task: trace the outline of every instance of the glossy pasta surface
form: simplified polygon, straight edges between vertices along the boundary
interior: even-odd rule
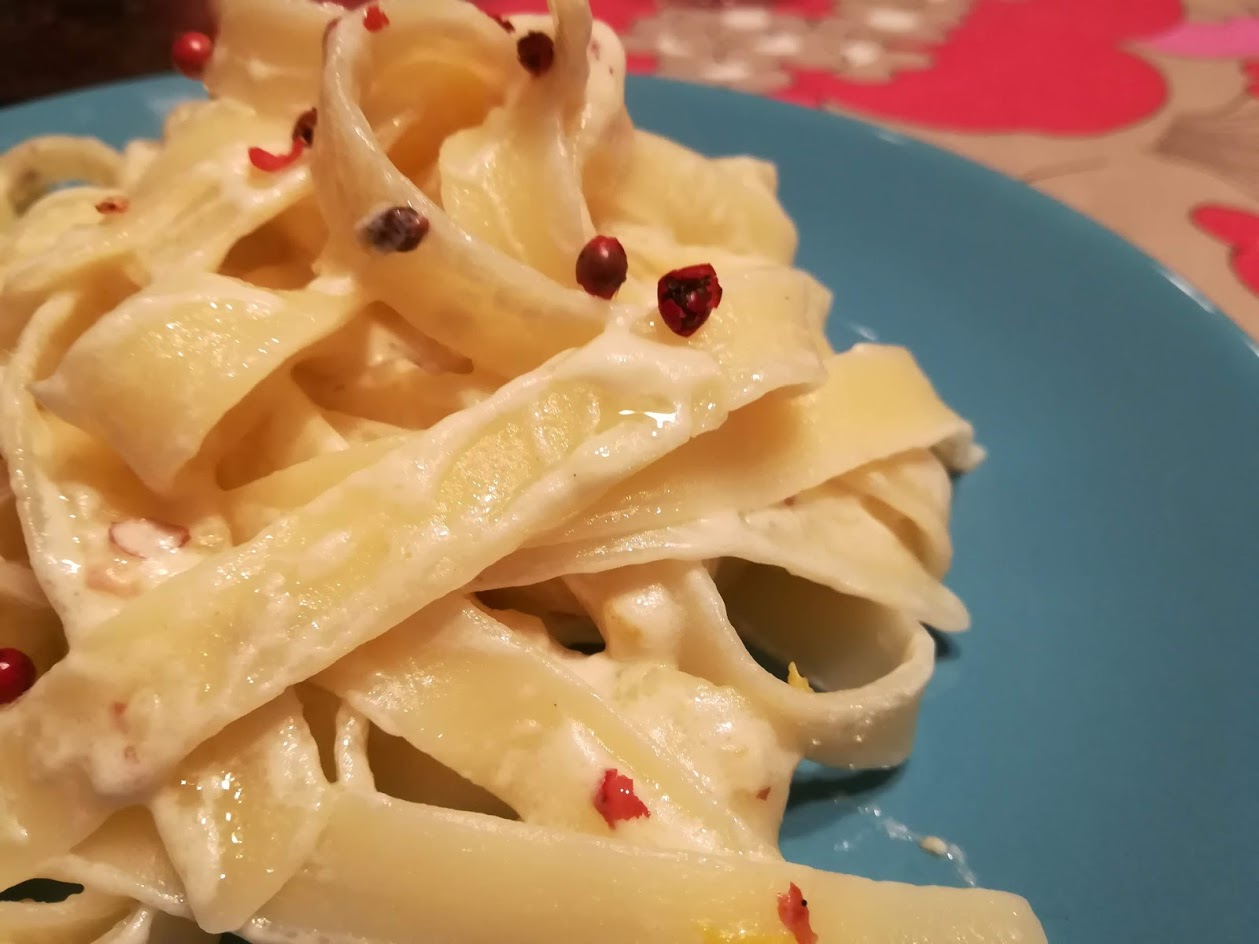
[[[308,0],[221,0],[206,101],[178,106],[159,141],[136,141],[121,152],[80,138],[38,138],[0,157],[0,444],[9,482],[0,509],[0,648],[30,658],[39,677],[0,707],[0,889],[39,876],[85,886],[62,904],[0,903],[0,942],[202,942],[228,930],[254,942],[373,944],[516,942],[859,944],[1043,942],[1027,903],[1008,893],[881,884],[783,862],[776,843],[792,772],[803,757],[842,768],[891,766],[906,759],[935,647],[925,628],[966,629],[966,608],[941,582],[950,562],[950,477],[981,460],[969,425],[939,399],[907,350],[874,344],[833,352],[824,334],[831,293],[793,263],[796,231],[777,200],[775,168],[749,157],[708,158],[635,128],[623,106],[624,50],[580,0],[554,0],[551,15],[494,20],[463,0],[395,0],[358,6]],[[763,669],[748,647],[784,664],[782,677]]]

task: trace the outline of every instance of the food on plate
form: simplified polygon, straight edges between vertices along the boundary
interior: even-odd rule
[[[906,758],[935,647],[925,627],[965,629],[966,609],[945,586],[951,477],[979,461],[970,426],[942,402],[906,350],[873,344],[833,352],[824,334],[830,292],[791,263],[797,234],[776,198],[774,167],[749,157],[708,158],[633,126],[623,104],[625,57],[617,38],[578,0],[555,0],[551,16],[492,17],[459,0],[343,4],[305,0],[221,0],[216,35],[179,37],[173,55],[181,72],[203,78],[211,98],[176,106],[159,141],[134,141],[121,151],[75,137],[36,138],[1,157],[0,312],[4,354],[0,439],[9,484],[0,515],[0,604],[0,889],[39,876],[85,886],[62,903],[0,902],[0,939],[20,941],[196,941],[230,930],[254,942],[564,941],[594,936],[605,942],[1037,942],[1044,938],[1027,904],[1009,893],[879,883],[783,862],[776,843],[792,773],[801,758],[849,768],[893,765]],[[790,682],[761,668],[748,646],[790,665]]]

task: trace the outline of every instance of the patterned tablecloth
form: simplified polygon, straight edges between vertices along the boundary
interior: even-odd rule
[[[1026,181],[1123,235],[1185,278],[1259,340],[1259,0],[594,0],[595,13],[625,37],[631,70],[721,85],[869,119],[961,154]],[[541,0],[476,0],[492,13],[543,9]]]

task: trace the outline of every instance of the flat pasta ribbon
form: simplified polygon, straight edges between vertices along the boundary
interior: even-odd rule
[[[87,138],[37,138],[0,157],[0,445],[9,487],[0,491],[0,647],[18,649],[39,678],[0,706],[0,888],[40,876],[84,886],[61,903],[0,902],[0,939],[27,944],[201,944],[228,930],[255,944],[513,940],[543,944],[591,934],[611,944],[669,941],[1034,944],[1045,939],[1027,904],[1010,893],[884,884],[784,863],[776,845],[792,773],[801,758],[844,767],[885,767],[905,760],[936,648],[926,627],[960,631],[969,617],[948,588],[950,479],[982,458],[969,424],[946,406],[906,350],[874,344],[834,353],[824,333],[832,292],[792,264],[797,231],[776,197],[776,170],[751,156],[707,157],[634,127],[624,105],[625,50],[580,0],[554,0],[551,13],[498,20],[459,0],[390,0],[364,5],[298,0],[219,0],[217,41],[204,75],[212,99],[173,108],[161,138],[116,150]],[[608,299],[585,291],[578,261],[595,235],[616,239],[626,272]],[[710,299],[698,330],[684,337],[670,307],[697,304]],[[681,272],[714,271],[691,296]]]

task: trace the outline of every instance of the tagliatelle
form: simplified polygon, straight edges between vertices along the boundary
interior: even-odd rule
[[[219,33],[205,76],[212,100],[178,105],[160,142],[136,142],[123,153],[81,138],[36,139],[0,157],[1,447],[10,485],[0,499],[0,646],[39,677],[28,690],[0,672],[0,888],[42,876],[85,886],[62,903],[0,902],[0,941],[116,944],[204,941],[231,930],[252,942],[601,941],[1033,944],[1044,937],[1027,904],[1009,893],[880,884],[782,862],[776,843],[792,772],[801,757],[852,768],[897,764],[907,756],[935,648],[925,628],[965,629],[966,609],[939,581],[949,565],[950,475],[979,461],[969,425],[942,403],[907,351],[872,344],[832,353],[823,332],[830,291],[790,265],[797,235],[776,197],[774,168],[749,157],[708,158],[634,128],[623,106],[624,50],[579,0],[503,24],[459,0],[390,0],[361,7],[307,0],[219,0]],[[758,665],[743,640],[791,666],[790,681]],[[611,266],[592,282],[581,265]]]

